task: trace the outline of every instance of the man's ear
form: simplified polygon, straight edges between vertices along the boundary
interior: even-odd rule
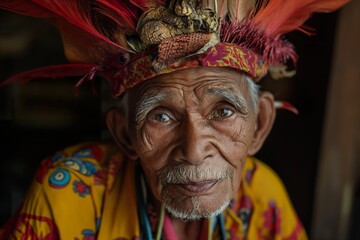
[[[107,126],[113,137],[116,142],[125,155],[131,159],[135,160],[138,158],[135,149],[134,149],[130,139],[127,127],[127,123],[125,114],[119,109],[115,108],[109,110],[106,116]]]
[[[276,112],[274,104],[274,99],[273,95],[269,92],[261,92],[259,98],[258,106],[259,108],[258,110],[256,126],[253,139],[250,147],[249,148],[248,153],[249,155],[253,155],[257,153],[260,149],[271,129],[275,120]]]

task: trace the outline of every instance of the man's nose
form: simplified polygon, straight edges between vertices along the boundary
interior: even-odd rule
[[[185,125],[183,130],[181,142],[182,156],[182,160],[188,162],[192,164],[201,164],[206,158],[213,157],[216,149],[211,140],[211,131],[207,125],[203,122],[199,122],[195,123],[196,122],[188,120]]]

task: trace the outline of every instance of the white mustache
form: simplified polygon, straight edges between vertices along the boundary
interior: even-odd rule
[[[170,168],[164,168],[159,175],[159,178],[162,185],[173,184],[194,183],[198,182],[220,180],[230,178],[233,174],[228,170],[221,170],[213,166],[209,165],[201,165],[197,166],[189,165],[181,165]]]

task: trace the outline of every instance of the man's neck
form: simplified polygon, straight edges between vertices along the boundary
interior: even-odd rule
[[[201,231],[203,220],[184,221],[178,218],[172,217],[170,217],[172,227],[177,237],[177,240],[194,240],[199,239]],[[151,201],[154,205],[156,210],[156,212],[160,212],[161,204],[150,192]]]
[[[178,240],[192,240],[199,239],[200,234],[202,225],[202,220],[187,221],[185,222],[177,218],[171,218],[171,222],[175,232]]]

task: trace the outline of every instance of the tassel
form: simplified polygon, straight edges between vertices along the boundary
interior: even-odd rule
[[[286,101],[275,101],[274,104],[276,109],[282,109],[287,110],[297,115],[299,114],[299,111],[290,103]]]
[[[298,58],[293,46],[290,42],[280,39],[276,39],[267,36],[261,31],[248,22],[246,23],[223,23],[221,26],[221,41],[226,42],[232,43],[243,46],[262,56],[265,62],[270,65],[278,63],[283,63],[290,59],[295,65]]]

